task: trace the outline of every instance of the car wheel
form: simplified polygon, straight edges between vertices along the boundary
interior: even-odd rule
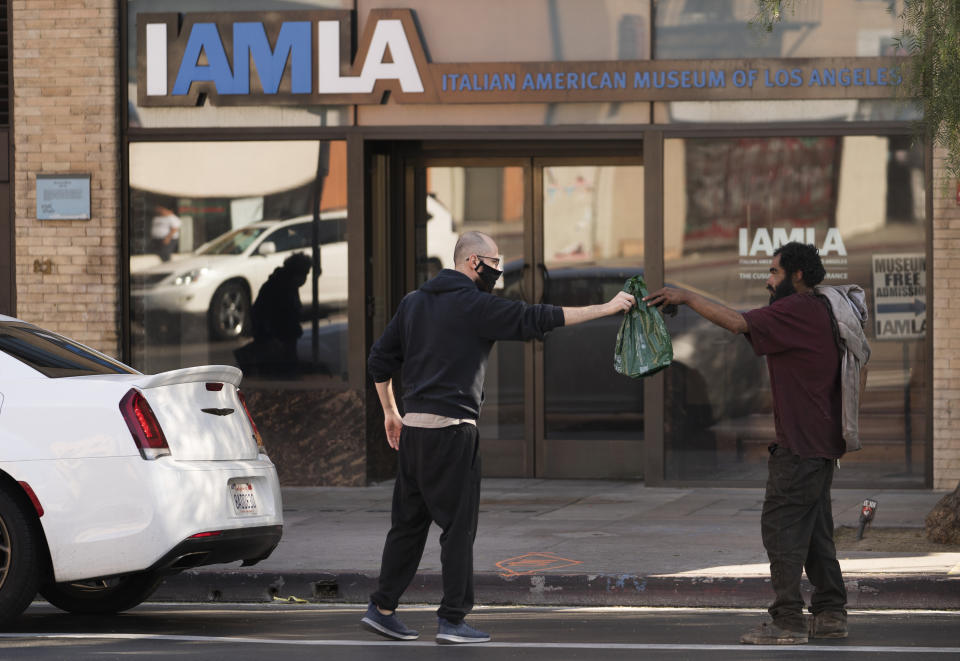
[[[211,338],[217,340],[229,340],[238,338],[248,331],[250,323],[250,298],[245,287],[240,282],[227,282],[220,286],[213,295],[209,310],[209,319]]]
[[[31,514],[25,512],[22,504],[5,490],[0,490],[0,623],[5,623],[19,616],[36,596],[39,581],[40,557],[43,552],[40,533],[36,521]]]
[[[76,614],[111,614],[131,609],[144,601],[156,590],[163,578],[162,574],[154,572],[145,572],[108,579],[48,584],[40,588],[40,593],[46,600],[59,609]]]

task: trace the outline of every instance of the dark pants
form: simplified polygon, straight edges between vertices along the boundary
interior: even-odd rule
[[[458,624],[473,607],[473,545],[477,529],[481,475],[477,427],[468,423],[439,429],[403,427],[399,447],[398,470],[392,503],[392,524],[384,546],[378,590],[371,595],[371,601],[384,610],[396,610],[399,599],[416,575],[432,521],[443,530],[440,537],[443,589],[443,597],[437,615]]]
[[[819,458],[802,459],[783,447],[773,446],[769,460],[769,473],[761,519],[762,539],[770,561],[771,580],[775,593],[775,600],[768,610],[773,620],[781,628],[806,631],[800,586],[803,569],[814,588],[810,611],[815,614],[826,611],[845,613],[846,593],[833,539],[833,522],[830,492],[835,460]]]

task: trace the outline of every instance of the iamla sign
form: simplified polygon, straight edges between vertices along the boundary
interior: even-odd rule
[[[821,244],[817,243],[816,229],[812,228],[759,228],[755,230],[751,240],[750,231],[746,228],[739,228],[739,257],[751,257],[759,255],[772,256],[776,249],[787,243],[794,241],[818,246],[820,255],[825,256],[833,253],[844,257],[848,255],[838,228],[829,228]]]
[[[427,61],[409,10],[372,10],[352,67],[350,63],[351,33],[351,11],[255,12],[176,14],[138,14],[138,104],[142,106],[201,105],[208,98],[220,105],[259,103],[379,103],[388,90],[398,96],[413,95],[422,100],[427,96],[421,72]]]
[[[353,12],[337,10],[273,12],[147,13],[137,15],[137,102],[140,107],[203,105],[204,101],[219,105],[265,105],[382,104],[388,92],[393,101],[423,104],[450,103],[517,103],[890,98],[901,80],[901,58],[782,58],[747,60],[660,60],[429,62],[411,9],[376,9],[368,14],[353,55]]]

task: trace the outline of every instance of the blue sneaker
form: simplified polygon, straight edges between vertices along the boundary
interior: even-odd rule
[[[489,634],[472,628],[463,621],[458,624],[454,624],[444,618],[438,618],[438,630],[436,638],[438,644],[456,644],[489,642],[491,638]]]
[[[398,619],[395,612],[389,615],[385,615],[379,612],[376,605],[371,602],[365,614],[360,623],[361,628],[391,639],[400,640],[416,640],[419,636],[419,632],[408,628]]]

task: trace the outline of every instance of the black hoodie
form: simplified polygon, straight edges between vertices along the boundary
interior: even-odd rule
[[[368,361],[369,372],[377,383],[386,382],[402,365],[403,413],[420,412],[456,418],[477,419],[483,399],[483,387],[488,356],[495,341],[541,338],[549,331],[565,323],[561,307],[544,304],[531,305],[482,292],[468,276],[455,270],[443,269],[438,275],[404,297],[382,336],[372,347]]]

